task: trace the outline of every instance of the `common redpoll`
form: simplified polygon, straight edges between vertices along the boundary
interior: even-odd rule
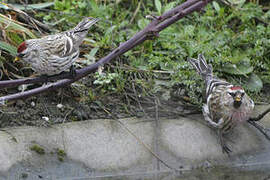
[[[198,57],[198,59],[188,58],[188,60],[194,67],[199,75],[205,80],[206,88],[206,104],[204,104],[202,109],[205,120],[212,126],[218,129],[219,137],[223,152],[230,153],[231,151],[225,143],[223,137],[223,135],[229,132],[236,125],[249,120],[249,119],[254,108],[254,103],[250,97],[246,94],[243,88],[239,86],[235,86],[225,81],[218,79],[213,76],[212,70],[212,66],[207,64],[204,56],[200,54]]]
[[[83,41],[88,32],[89,28],[94,24],[100,20],[97,18],[85,18],[73,29],[60,33],[43,37],[39,39],[33,39],[27,40],[20,44],[17,50],[17,56],[27,63],[31,65],[32,69],[36,72],[42,75],[53,75],[58,74],[70,68],[72,73],[73,68],[73,64],[79,55],[79,47]]]

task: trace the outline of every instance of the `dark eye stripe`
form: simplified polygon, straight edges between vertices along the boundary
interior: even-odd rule
[[[30,53],[25,53],[24,55],[23,53],[23,58],[26,58],[30,56]]]

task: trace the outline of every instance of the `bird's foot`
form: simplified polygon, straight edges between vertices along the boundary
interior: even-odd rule
[[[228,144],[227,146],[224,142],[224,144],[221,144],[222,150],[222,152],[227,154],[229,156],[232,151],[228,146]]]
[[[69,72],[72,79],[76,77],[76,69],[74,65],[71,65],[70,70]]]
[[[229,147],[224,141],[223,133],[220,131],[217,133],[219,134],[218,137],[219,135],[220,144],[222,148],[222,152],[228,154],[226,155],[230,156],[230,154],[232,151]]]
[[[42,77],[40,78],[44,79],[44,83],[47,84],[48,82],[49,76],[44,74],[40,76]]]

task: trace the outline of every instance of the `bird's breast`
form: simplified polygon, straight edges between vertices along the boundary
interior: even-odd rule
[[[241,111],[233,111],[231,115],[232,120],[235,122],[244,122],[248,120],[249,118],[249,113]]]

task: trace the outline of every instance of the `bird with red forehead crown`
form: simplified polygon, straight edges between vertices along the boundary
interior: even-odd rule
[[[94,24],[100,20],[98,18],[94,18],[86,17],[74,28],[70,30],[52,35],[46,36],[39,39],[32,39],[22,42],[19,46],[17,50],[17,59],[21,59],[28,64],[30,64],[33,70],[38,73],[42,75],[53,75],[58,74],[66,70],[70,69],[70,72],[74,74],[76,72],[73,68],[73,64],[78,57],[80,52],[79,47],[83,41],[87,34],[90,27]]]
[[[219,138],[222,148],[223,152],[230,154],[231,150],[224,141],[223,135],[229,132],[234,127],[238,124],[245,122],[249,119],[254,108],[254,103],[251,98],[247,95],[242,87],[232,85],[232,84],[214,77],[212,70],[212,66],[207,64],[204,57],[201,53],[198,57],[198,59],[188,58],[188,60],[193,66],[196,70],[199,75],[205,80],[206,90],[206,104],[204,104],[202,109],[205,120],[212,126],[218,129]]]

